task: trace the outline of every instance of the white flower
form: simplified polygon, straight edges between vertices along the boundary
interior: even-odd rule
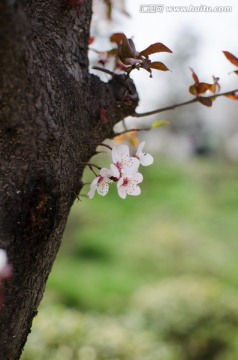
[[[153,157],[149,154],[147,154],[142,151],[145,144],[145,141],[139,144],[136,154],[131,157],[129,151],[129,147],[126,145],[114,146],[112,150],[112,159],[113,163],[110,165],[110,169],[104,168],[101,169],[100,172],[92,182],[88,194],[89,198],[93,198],[97,190],[99,195],[105,196],[109,190],[109,184],[113,182],[117,182],[117,187],[118,193],[121,198],[125,199],[127,195],[131,195],[136,196],[141,194],[141,190],[138,184],[142,182],[143,176],[138,171],[140,164],[147,166],[153,163]]]
[[[88,193],[88,196],[91,200],[94,196],[97,189],[98,194],[104,196],[108,193],[109,189],[109,183],[111,182],[110,179],[99,174],[92,182],[90,186],[90,189]]]
[[[112,180],[116,181],[120,178],[120,173],[117,167],[113,164],[112,163],[111,168],[112,169],[103,168],[100,170],[100,174],[93,180],[90,186],[90,190],[88,193],[89,198],[93,198],[95,194],[96,190],[99,195],[104,196],[108,193],[109,189],[109,185],[112,181]]]
[[[131,175],[137,173],[140,163],[138,159],[134,157],[130,157],[129,152],[129,147],[125,145],[122,145],[113,147],[112,152],[112,158],[113,162],[118,169],[121,175]]]
[[[117,188],[119,196],[124,199],[126,198],[127,194],[135,196],[140,195],[141,191],[140,187],[136,184],[143,182],[143,178],[142,174],[138,173],[137,173],[133,175],[126,175],[121,177],[117,183]]]
[[[120,172],[118,168],[115,164],[111,164],[110,166],[110,170],[108,169],[103,169],[106,171],[104,172],[107,177],[111,179],[109,180],[116,181],[120,178]]]
[[[142,150],[145,144],[145,141],[144,141],[139,144],[136,154],[135,155],[135,156],[139,161],[141,165],[146,166],[148,166],[152,164],[154,160],[152,156],[153,155],[147,154],[149,153],[144,153]]]

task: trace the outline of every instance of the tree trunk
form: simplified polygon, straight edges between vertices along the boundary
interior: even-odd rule
[[[85,164],[96,151],[96,146],[106,138],[113,136],[113,125],[134,111],[138,101],[136,90],[131,81],[124,76],[115,76],[107,83],[101,82],[97,76],[89,74],[87,53],[92,1],[84,0],[80,6],[72,6],[64,0],[25,0],[0,0],[0,183],[0,248],[6,249],[13,268],[13,275],[5,287],[5,302],[0,314],[0,360],[16,360],[20,357],[40,301],[43,295],[46,281],[58,250],[71,205],[82,187],[81,177]],[[106,109],[106,117],[100,118],[101,108]],[[123,101],[131,95],[132,103]]]

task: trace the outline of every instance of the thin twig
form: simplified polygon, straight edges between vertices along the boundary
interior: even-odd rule
[[[88,165],[90,170],[91,170],[96,177],[97,177],[97,175],[92,166],[93,165]]]
[[[92,69],[97,70],[103,72],[112,76],[115,76],[115,73],[107,69],[101,67],[95,66],[93,66]]]
[[[157,109],[152,111],[141,113],[135,113],[130,116],[137,117],[142,117],[152,115],[166,111],[175,109],[179,107],[191,104],[199,101],[199,97],[196,97],[191,100],[176,104],[162,108]],[[226,95],[235,95],[236,92],[238,92],[238,88],[234,90],[222,93],[216,94],[209,96],[204,97],[204,98],[211,99]],[[144,130],[143,128],[142,130]]]
[[[98,146],[102,146],[107,148],[111,150],[112,150],[112,147],[110,145],[102,143],[99,143]]]
[[[90,167],[94,167],[98,169],[99,170],[101,170],[101,167],[95,164],[90,164],[92,163],[88,164],[86,164]]]
[[[91,184],[91,182],[84,182],[83,184],[82,182],[82,187],[86,186]]]
[[[94,167],[98,169],[99,170],[101,170],[101,167],[95,164],[90,163],[86,162],[82,162],[79,164],[84,165],[88,165],[91,170],[91,167]]]
[[[136,128],[138,129],[135,128],[127,129],[119,133],[115,133],[115,136],[119,136],[129,132],[135,131],[139,132],[140,131],[146,131],[153,130],[153,128],[149,127],[151,128],[138,128],[140,129]]]

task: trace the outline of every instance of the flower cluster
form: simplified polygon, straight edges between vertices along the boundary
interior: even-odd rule
[[[137,185],[143,181],[143,176],[138,171],[140,165],[147,166],[153,164],[153,157],[149,154],[142,152],[145,142],[139,144],[137,151],[131,158],[129,151],[129,147],[126,145],[114,146],[112,150],[112,164],[110,165],[110,169],[106,168],[102,168],[100,172],[92,182],[88,194],[89,198],[93,198],[96,191],[100,195],[104,196],[108,193],[109,189],[109,184],[116,182],[117,186],[118,193],[121,198],[125,199],[127,195],[131,195],[135,196],[140,195],[142,189]]]

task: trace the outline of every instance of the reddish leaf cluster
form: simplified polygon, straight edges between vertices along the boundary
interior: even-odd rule
[[[145,49],[139,52],[136,49],[134,43],[132,39],[128,39],[123,33],[115,33],[110,37],[110,41],[117,44],[117,48],[113,48],[108,51],[99,51],[94,49],[90,49],[100,55],[100,60],[99,58],[98,63],[104,67],[108,63],[111,57],[115,60],[114,66],[114,70],[118,70],[127,72],[129,74],[132,70],[137,69],[143,68],[150,73],[150,77],[152,77],[152,69],[163,71],[167,71],[169,70],[165,64],[161,62],[157,61],[151,61],[148,56],[160,52],[165,52],[172,53],[172,51],[162,43],[155,43],[151,45]],[[94,38],[89,38],[89,44],[93,44]]]
[[[208,91],[212,92],[214,94],[220,91],[219,78],[217,78],[213,76],[213,83],[209,84],[210,83],[200,82],[197,75],[192,68],[191,70],[193,79],[194,80],[194,84],[189,87],[189,92],[193,95],[195,95],[200,103],[206,106],[212,106],[212,103],[214,99],[210,97],[205,97],[200,95],[205,93]]]
[[[122,64],[124,65],[124,69],[128,74],[133,70],[142,68],[149,72],[152,78],[152,69],[163,71],[167,71],[169,70],[165,64],[161,62],[156,61],[152,62],[149,58],[149,55],[156,53],[163,52],[167,52],[172,53],[172,51],[162,43],[155,43],[151,45],[145,49],[139,52],[136,49],[134,43],[132,39],[128,39],[125,34],[121,33],[115,33],[110,37],[110,41],[117,44],[117,56]]]

